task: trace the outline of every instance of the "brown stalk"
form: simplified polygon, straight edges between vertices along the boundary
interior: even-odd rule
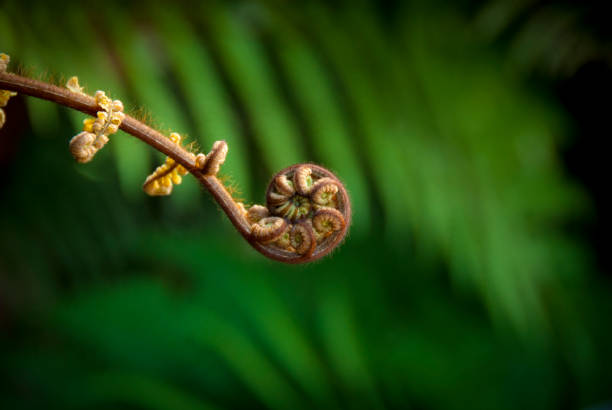
[[[330,252],[344,238],[347,227],[330,246],[316,251],[312,254],[307,256],[296,255],[277,248],[267,246],[256,241],[251,234],[251,225],[221,181],[214,175],[208,175],[196,166],[196,157],[191,153],[162,134],[132,117],[126,115],[119,128],[144,142],[157,150],[170,157],[196,177],[203,186],[207,189],[238,231],[249,243],[252,247],[269,258],[286,263],[302,263],[316,260]],[[46,100],[80,111],[94,117],[99,108],[93,97],[73,92],[66,88],[59,87],[45,82],[5,72],[0,72],[0,89],[15,91],[22,94]],[[342,199],[348,210],[348,223],[350,220],[350,203],[346,192],[342,190]],[[322,169],[315,165],[311,165],[317,169]]]

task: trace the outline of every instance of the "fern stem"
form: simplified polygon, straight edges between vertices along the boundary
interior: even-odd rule
[[[253,248],[269,258],[286,263],[303,263],[318,259],[332,251],[345,237],[351,216],[349,198],[340,181],[327,170],[314,164],[298,164],[281,171],[268,188],[269,195],[276,179],[296,172],[309,174],[300,176],[298,190],[311,189],[305,185],[307,180],[311,182],[310,172],[316,172],[321,183],[331,184],[342,189],[338,192],[344,213],[325,211],[321,211],[317,217],[328,223],[335,218],[339,226],[332,238],[324,241],[318,248],[311,222],[303,220],[297,221],[299,230],[295,234],[300,245],[310,244],[302,254],[293,253],[255,238],[252,231],[253,221],[248,220],[243,207],[239,206],[216,175],[216,171],[206,172],[208,167],[200,168],[194,155],[159,132],[136,119],[126,115],[119,128],[171,158],[192,174],[205,187],[222,209],[236,229]],[[17,75],[12,73],[0,72],[0,90],[7,90],[45,100],[94,116],[100,108],[93,97],[38,80]],[[259,229],[268,229],[261,225]],[[302,240],[309,240],[308,244]],[[291,205],[288,201],[287,206]]]

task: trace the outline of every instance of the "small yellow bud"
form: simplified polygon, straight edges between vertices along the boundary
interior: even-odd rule
[[[92,128],[95,121],[96,120],[92,118],[88,118],[84,120],[83,121],[84,127],[84,131],[89,132],[93,132],[93,128]]]
[[[17,93],[15,92],[4,90],[0,90],[0,107],[2,107],[6,106],[10,97],[17,95]]]
[[[236,204],[240,212],[243,216],[246,216],[247,212],[247,211],[243,203],[241,202],[236,202]]]
[[[98,90],[95,94],[95,100],[98,105],[103,109],[106,111],[110,111],[111,109],[111,105],[112,101],[105,95],[104,91]]]
[[[182,165],[178,165],[177,168],[177,172],[178,174],[183,176],[187,174],[188,174],[187,168],[186,170]]]
[[[81,94],[84,94],[83,89],[84,88],[80,86],[78,81],[78,77],[74,76],[67,81],[66,86],[70,91]]]
[[[10,97],[14,96],[18,93],[14,92],[5,90],[0,90],[0,107],[6,106]],[[10,61],[10,56],[4,53],[0,53],[0,72],[5,72]],[[0,108],[0,128],[2,128],[6,121],[6,114],[2,108]]]
[[[124,119],[126,115],[121,112],[116,112],[112,114],[110,122],[116,125],[120,125]]]
[[[116,133],[118,130],[118,126],[114,124],[109,124],[106,129],[106,135],[110,135]]]
[[[103,127],[103,123],[102,123],[99,121],[95,121],[92,126],[92,129],[95,134],[97,134],[101,133]]]
[[[206,158],[205,154],[201,153],[198,153],[196,157],[196,166],[198,169],[202,169],[204,166],[206,162]]]
[[[0,53],[0,72],[5,72],[10,61],[10,56],[4,53]]]
[[[99,136],[98,136],[94,142],[93,145],[96,149],[96,152],[104,146],[109,140],[107,136],[103,135]]]
[[[143,186],[144,191],[148,194],[153,196],[170,195],[174,185],[178,185],[182,183],[182,176],[186,175],[188,171],[186,168],[179,164],[172,157],[166,157],[164,164],[156,168],[156,169],[152,174],[147,177]],[[173,132],[168,137],[169,140],[180,146],[183,138],[179,133]],[[204,160],[205,156],[202,154],[199,155],[200,161]],[[194,158],[193,154],[189,154]]]
[[[116,112],[122,112],[124,109],[123,103],[119,100],[114,100],[112,103],[112,110]]]

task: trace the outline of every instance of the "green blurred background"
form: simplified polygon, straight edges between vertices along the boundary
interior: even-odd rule
[[[56,81],[76,74],[90,94],[99,88],[124,101],[130,112],[148,113],[160,130],[184,133],[206,151],[217,138],[229,142],[229,155],[222,172],[233,180],[249,203],[261,203],[270,175],[292,163],[314,161],[334,170],[346,184],[355,210],[347,242],[329,258],[306,266],[287,266],[264,259],[242,240],[204,190],[190,177],[168,198],[148,198],[140,185],[163,158],[141,142],[120,131],[89,165],[74,164],[66,144],[80,129],[84,115],[31,98],[13,97],[7,108],[8,122],[0,132],[0,407],[4,409],[78,408],[181,409],[267,408],[274,409],[422,409],[609,408],[612,404],[612,307],[609,253],[609,160],[600,142],[610,137],[611,37],[605,2],[466,1],[292,3],[283,1],[180,3],[99,2],[94,5],[0,1],[0,50],[12,56],[12,66]]]

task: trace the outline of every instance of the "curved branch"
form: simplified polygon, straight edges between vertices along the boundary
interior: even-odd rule
[[[252,222],[247,219],[244,213],[244,208],[240,208],[222,183],[215,175],[207,174],[197,166],[196,157],[191,153],[162,134],[132,117],[126,115],[119,128],[142,141],[171,158],[191,173],[207,189],[238,231],[251,246],[264,255],[272,259],[286,263],[300,263],[309,262],[320,258],[328,253],[340,243],[345,236],[350,220],[350,204],[348,196],[343,187],[341,193],[340,200],[344,205],[347,223],[333,239],[326,241],[326,246],[306,255],[301,255],[289,252],[283,249],[258,241],[251,233]],[[40,81],[10,73],[0,72],[0,89],[15,91],[22,94],[46,100],[80,111],[94,117],[99,108],[93,97]],[[325,169],[312,164],[307,164],[322,176],[330,178],[340,186],[340,181]],[[291,172],[297,165],[281,172]]]

